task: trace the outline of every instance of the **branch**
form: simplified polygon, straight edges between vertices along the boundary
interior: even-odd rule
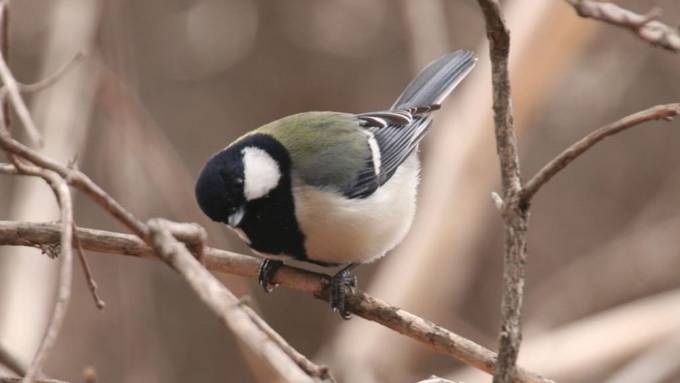
[[[541,187],[549,181],[559,172],[584,153],[606,137],[616,134],[646,122],[656,120],[671,120],[676,116],[680,114],[680,103],[658,105],[642,111],[632,114],[612,123],[599,128],[573,144],[563,151],[546,165],[526,183],[521,193],[521,198],[523,202],[528,204],[532,198]]]
[[[467,339],[404,310],[395,307],[361,292],[355,291],[348,297],[348,305],[354,314],[383,325],[424,344],[436,351],[453,357],[467,364],[490,373],[494,372],[496,355],[491,351]],[[77,228],[76,232],[85,250],[121,255],[125,255],[158,260],[153,250],[137,237],[133,235],[85,228]],[[60,235],[60,226],[49,223],[37,223],[0,221],[0,245],[40,247],[57,243]],[[231,274],[253,279],[257,277],[260,260],[254,257],[214,248],[205,247],[203,259],[204,265],[211,271]],[[274,275],[273,282],[287,288],[314,295],[317,299],[325,299],[326,275],[284,266]],[[552,381],[518,367],[514,382],[548,383]]]
[[[20,173],[41,177],[47,182],[54,192],[60,206],[60,237],[58,242],[60,250],[61,265],[59,271],[58,290],[53,312],[44,336],[21,383],[32,383],[36,377],[40,375],[41,369],[47,355],[54,345],[63,323],[70,300],[72,279],[72,271],[73,257],[72,253],[73,241],[73,209],[70,191],[65,181],[54,172],[36,167],[23,165]]]
[[[656,20],[660,14],[660,9],[653,9],[645,15],[638,14],[612,3],[591,1],[592,0],[566,0],[576,11],[579,16],[586,18],[591,18],[597,20],[629,30],[636,35],[642,40],[651,44],[673,52],[680,52],[680,34],[678,30]]]
[[[308,372],[301,369],[299,364],[285,352],[278,342],[283,339],[279,336],[275,341],[264,331],[258,326],[265,326],[270,330],[263,320],[254,323],[249,314],[243,310],[242,303],[196,260],[183,243],[179,242],[171,232],[173,223],[160,219],[153,219],[147,223],[150,230],[150,242],[154,249],[161,259],[182,275],[194,291],[209,308],[257,355],[266,359],[286,382],[312,382],[332,380],[325,369],[325,377],[311,376]],[[194,229],[204,230],[197,225],[194,225]],[[305,364],[312,364],[307,359]],[[321,371],[319,367],[314,371]],[[302,354],[296,353],[296,357]]]
[[[19,91],[23,93],[34,93],[39,92],[53,85],[61,79],[69,70],[82,61],[85,57],[85,52],[78,52],[62,66],[46,77],[34,83],[17,83]]]
[[[105,301],[99,296],[98,291],[98,286],[94,278],[88,262],[81,244],[79,239],[75,232],[76,227],[74,222],[72,229],[74,233],[73,239],[74,247],[78,256],[87,284],[96,307],[100,310],[104,309],[106,305]]]
[[[522,189],[515,131],[513,124],[510,83],[508,69],[510,45],[510,36],[502,17],[498,0],[477,0],[484,15],[492,70],[493,104],[496,143],[500,164],[503,195],[501,214],[504,221],[505,229],[503,280],[503,289],[501,307],[501,325],[499,337],[499,345],[498,362],[494,376],[493,383],[510,383],[516,373],[516,364],[522,337],[520,323],[520,315],[522,302],[527,254],[528,207],[518,197]]]
[[[4,344],[0,343],[0,364],[18,375],[24,375],[26,371],[27,366],[23,362],[17,358],[8,350]]]
[[[17,377],[0,377],[0,383],[22,383],[23,378]],[[32,381],[35,383],[68,383],[60,380],[51,379],[36,379]]]

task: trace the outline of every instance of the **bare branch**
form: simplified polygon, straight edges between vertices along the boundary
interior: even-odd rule
[[[53,313],[51,317],[43,339],[21,383],[31,383],[40,373],[47,355],[52,348],[61,329],[67,310],[70,299],[72,279],[72,245],[73,209],[70,191],[65,181],[55,173],[48,170],[33,167],[21,170],[27,174],[38,176],[44,179],[54,191],[60,206],[61,215],[60,220],[60,256],[61,260],[57,294]]]
[[[680,349],[680,337],[676,334],[669,338],[652,346],[640,355],[624,366],[606,381],[606,383],[619,383],[634,382],[659,383],[671,381],[673,377],[680,371],[680,361],[677,356]]]
[[[478,0],[486,22],[486,31],[490,46],[490,56],[492,68],[493,102],[495,132],[497,147],[497,151],[501,164],[501,174],[504,199],[520,190],[521,186],[519,164],[510,95],[511,91],[508,69],[508,65],[510,45],[510,36],[500,12],[500,6],[496,0]]]
[[[74,233],[73,236],[74,247],[79,259],[87,282],[88,288],[90,291],[93,299],[97,308],[101,310],[106,306],[106,303],[102,300],[97,291],[98,287],[96,282],[92,274],[91,270],[84,253],[84,250],[76,232],[76,227],[74,222],[72,229]]]
[[[77,52],[73,57],[54,72],[48,76],[34,83],[17,83],[20,92],[25,93],[33,93],[41,91],[51,86],[61,79],[69,70],[82,61],[85,57],[85,52]],[[2,91],[5,91],[4,87]]]
[[[78,52],[61,67],[45,78],[33,83],[23,83],[16,81],[19,93],[34,93],[39,92],[53,85],[61,79],[68,71],[85,58],[85,52]],[[0,96],[5,97],[9,92],[8,87],[2,87],[0,90]],[[7,54],[3,50],[3,54],[6,58]],[[5,114],[9,110],[5,108]],[[3,40],[5,35],[3,31]],[[8,125],[6,120],[5,124]]]
[[[241,308],[260,329],[262,331],[274,342],[304,371],[310,376],[324,380],[324,381],[335,382],[335,380],[330,373],[329,368],[326,366],[317,365],[311,361],[305,356],[292,347],[281,335],[276,332],[250,307],[246,305],[242,305]]]
[[[638,14],[612,3],[587,0],[566,0],[576,11],[579,16],[586,18],[591,18],[597,20],[629,30],[636,35],[642,40],[659,47],[675,52],[680,52],[680,31],[656,20],[660,15],[660,10],[656,7],[646,14]]]
[[[499,337],[499,345],[498,362],[494,376],[493,383],[510,383],[516,373],[516,364],[522,337],[520,323],[520,315],[523,295],[525,268],[527,253],[528,205],[522,204],[518,197],[522,187],[521,180],[515,130],[513,124],[510,83],[508,69],[510,46],[510,36],[500,11],[500,6],[497,0],[478,0],[484,16],[492,69],[493,103],[496,143],[500,163],[503,197],[501,213],[505,226],[504,263],[503,272],[503,290],[501,308],[501,325]],[[501,199],[495,199],[496,204]]]
[[[641,124],[645,122],[656,120],[670,120],[674,117],[680,114],[680,102],[675,104],[659,105],[650,108],[627,116],[617,121],[599,128],[573,144],[563,151],[546,165],[526,183],[521,193],[521,198],[524,203],[529,203],[532,198],[540,188],[555,176],[559,172],[581,155],[605,138]]]
[[[153,219],[147,223],[150,230],[150,242],[161,259],[172,267],[184,277],[194,291],[201,299],[255,354],[266,359],[286,382],[310,382],[321,381],[308,375],[267,333],[263,332],[260,328],[242,308],[242,303],[196,260],[184,245],[171,234],[171,224],[161,219]]]
[[[0,343],[0,364],[18,375],[24,375],[26,371],[27,367],[23,362],[18,359],[8,350],[4,344]]]
[[[354,314],[383,325],[424,344],[436,351],[453,357],[465,363],[491,373],[495,370],[495,353],[471,341],[404,310],[395,307],[361,292],[353,292],[347,303]],[[132,235],[92,229],[78,228],[76,232],[85,250],[153,259],[157,259],[153,250],[137,237]],[[59,226],[51,223],[35,223],[0,221],[0,245],[25,246],[37,247],[58,242],[60,231]],[[211,271],[231,274],[254,279],[258,272],[260,260],[254,257],[214,248],[205,247],[203,263]],[[327,276],[300,269],[284,266],[275,274],[273,282],[287,288],[311,294],[320,299],[325,299],[326,280]],[[550,380],[518,367],[515,382],[550,382]]]

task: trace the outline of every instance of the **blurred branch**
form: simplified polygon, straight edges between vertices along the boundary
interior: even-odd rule
[[[35,126],[32,118],[24,101],[19,92],[19,86],[16,80],[12,74],[8,66],[3,49],[0,49],[0,78],[9,96],[9,99],[14,107],[30,140],[32,141],[34,145],[41,146],[43,145],[42,137],[38,130]],[[7,11],[7,5],[4,3],[0,3],[0,14],[5,14]],[[6,20],[4,16],[1,19]]]
[[[492,373],[495,367],[495,356],[493,352],[439,326],[356,290],[348,299],[349,308],[357,315],[376,322],[427,345],[437,351],[451,356],[469,365],[487,372]],[[157,259],[153,250],[137,237],[132,235],[84,228],[78,228],[76,232],[85,250]],[[38,247],[55,243],[58,239],[60,228],[56,224],[0,221],[0,245],[25,246]],[[254,257],[212,248],[206,246],[202,260],[205,266],[212,271],[232,274],[250,278],[256,278],[261,260]],[[285,287],[311,294],[320,299],[326,299],[326,275],[285,266],[274,275],[273,282]],[[518,367],[515,382],[549,382],[549,380]]]
[[[659,344],[653,346],[639,356],[635,358],[611,377],[604,383],[617,383],[636,382],[657,383],[668,382],[680,369],[680,360],[677,353],[680,352],[680,336],[676,335],[667,340],[663,341]]]
[[[10,30],[9,26],[10,18],[10,12],[8,7],[0,4],[0,26],[2,35],[0,39],[0,55],[5,58],[8,65],[10,60]],[[2,105],[2,111],[4,118],[3,122],[7,128],[7,129],[11,131],[11,117],[9,101],[4,97]]]
[[[24,363],[17,358],[8,350],[4,344],[0,342],[0,364],[18,375],[24,375],[27,368]]]
[[[601,127],[575,143],[566,149],[546,165],[526,183],[521,193],[521,198],[524,203],[529,203],[531,199],[538,190],[554,176],[581,155],[606,137],[616,134],[645,122],[656,120],[671,120],[680,113],[680,103],[673,103],[675,104],[658,105],[625,117],[617,121]]]
[[[501,326],[499,338],[498,362],[494,376],[493,383],[507,383],[512,382],[522,337],[520,323],[520,316],[523,294],[525,271],[527,256],[528,204],[524,204],[519,196],[522,189],[515,131],[513,122],[508,65],[510,49],[510,36],[500,11],[500,4],[495,0],[478,0],[484,16],[486,27],[492,71],[493,103],[496,143],[500,164],[503,198],[501,213],[505,226],[504,263],[503,270],[503,289],[501,307]]]
[[[528,339],[523,346],[520,361],[524,366],[539,367],[551,376],[570,381],[603,381],[594,377],[609,366],[617,365],[634,355],[679,333],[680,329],[680,290],[675,289],[646,297],[598,312]],[[478,372],[468,368],[464,371],[457,370],[448,375],[469,382],[485,381]]]
[[[38,92],[51,86],[64,76],[68,71],[85,58],[85,52],[78,52],[68,61],[61,67],[48,76],[34,83],[23,83],[17,82],[18,90],[22,93],[33,93]],[[7,92],[7,88],[2,88],[3,93]]]
[[[638,14],[612,3],[587,0],[566,0],[576,11],[579,16],[586,18],[591,18],[597,20],[629,30],[643,40],[653,45],[675,52],[680,52],[680,31],[656,20],[660,16],[661,12],[658,8],[654,8],[645,14]]]
[[[20,383],[22,382],[22,378],[18,377],[0,377],[0,383]],[[51,379],[36,379],[32,381],[35,383],[67,383],[67,382],[59,380]]]
[[[436,376],[432,376],[424,380],[417,382],[420,383],[456,383],[456,382]]]

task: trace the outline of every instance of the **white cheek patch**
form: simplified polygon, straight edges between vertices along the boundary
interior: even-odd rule
[[[243,149],[242,151],[244,171],[244,196],[248,201],[260,198],[265,196],[277,186],[281,177],[281,173],[277,162],[265,151],[259,148],[250,146]]]

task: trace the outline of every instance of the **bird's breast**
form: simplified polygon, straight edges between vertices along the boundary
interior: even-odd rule
[[[397,245],[404,237],[410,228],[415,213],[417,188],[419,177],[419,162],[415,153],[406,160],[389,180],[372,194],[366,198],[349,199],[335,191],[322,189],[297,182],[293,182],[295,209],[295,215],[299,226],[304,235],[304,246],[307,258],[316,261],[340,264],[354,262],[360,263],[369,262],[382,256]]]

